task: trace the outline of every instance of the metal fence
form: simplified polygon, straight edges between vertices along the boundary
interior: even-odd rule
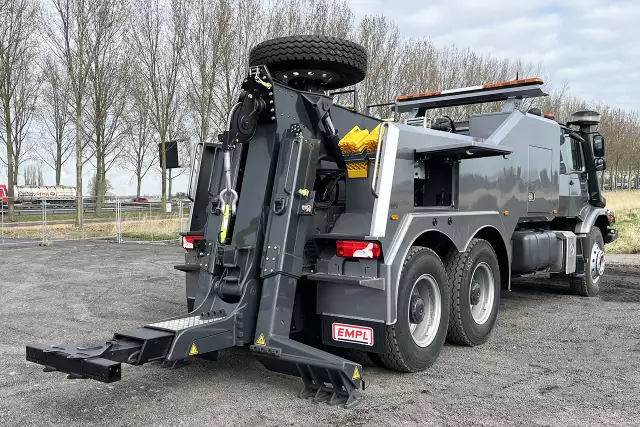
[[[164,210],[160,201],[139,202],[121,198],[109,198],[99,205],[94,199],[85,198],[83,205],[83,226],[78,226],[76,222],[76,204],[71,201],[48,200],[44,199],[37,202],[16,202],[11,214],[5,199],[0,206],[0,244],[5,245],[20,243],[48,244],[58,241],[97,239],[109,239],[121,243],[135,241],[178,241],[180,232],[187,228],[192,203],[187,200],[173,200],[167,203]]]

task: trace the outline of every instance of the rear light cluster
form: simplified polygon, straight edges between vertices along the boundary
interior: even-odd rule
[[[615,224],[616,220],[616,218],[614,212],[609,210],[608,215],[608,217],[609,225],[612,226]]]
[[[378,259],[381,253],[381,247],[378,242],[360,241],[337,241],[336,246],[336,255],[340,257],[349,258],[357,258]]]
[[[186,236],[182,236],[181,243],[183,248],[186,249],[194,249],[195,242],[199,240],[203,240],[206,238],[202,235],[188,235]]]

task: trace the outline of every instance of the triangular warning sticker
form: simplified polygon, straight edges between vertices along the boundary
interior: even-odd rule
[[[361,376],[358,368],[357,366],[354,370],[353,377],[352,375],[352,380],[357,380],[361,379]]]
[[[266,344],[264,335],[265,334],[261,333],[255,344],[260,346],[264,346]]]
[[[195,344],[196,343],[192,343],[192,344],[189,351],[189,356],[194,356],[199,354],[199,352]]]

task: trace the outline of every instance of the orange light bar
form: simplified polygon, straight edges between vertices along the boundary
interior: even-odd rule
[[[523,79],[504,82],[483,85],[484,89],[513,86],[519,85],[536,84],[544,84],[543,80],[540,78],[530,78],[528,79]]]
[[[555,117],[555,115],[551,113],[547,113],[542,117],[549,119],[554,119]]]
[[[436,92],[426,92],[408,95],[399,96],[398,95],[396,99],[399,101],[404,101],[417,98],[425,98],[440,95],[443,93],[440,91]]]
[[[521,86],[535,84],[542,84],[545,82],[540,78],[530,78],[526,79],[523,79],[475,86],[431,92],[426,92],[408,95],[397,96],[396,100],[400,102],[416,99],[420,99],[444,95],[465,92],[473,92],[488,89],[493,89],[502,87]]]

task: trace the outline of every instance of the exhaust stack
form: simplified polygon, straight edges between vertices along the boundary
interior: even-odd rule
[[[580,127],[580,131],[586,133],[595,132],[597,128],[601,121],[601,114],[595,111],[589,110],[581,110],[576,112],[572,115],[568,125],[575,125]]]

